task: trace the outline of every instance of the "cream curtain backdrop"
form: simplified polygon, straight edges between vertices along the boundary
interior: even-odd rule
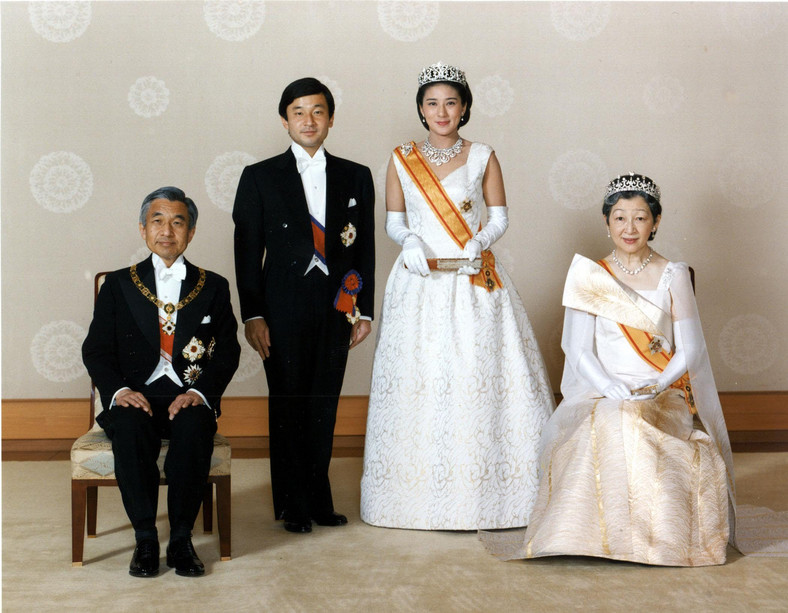
[[[184,189],[201,209],[197,232],[186,256],[234,281],[231,207],[242,166],[284,151],[289,143],[275,110],[282,88],[297,77],[316,76],[329,85],[337,99],[335,122],[326,144],[331,153],[369,165],[377,186],[378,310],[388,272],[399,249],[383,233],[385,168],[393,146],[424,135],[415,112],[416,77],[421,67],[439,60],[464,68],[475,95],[472,117],[462,136],[492,144],[502,162],[512,225],[496,250],[525,301],[556,390],[562,373],[560,291],[574,252],[601,258],[610,248],[599,210],[603,186],[615,174],[634,171],[652,176],[662,188],[664,215],[655,247],[670,259],[687,261],[697,272],[698,301],[719,390],[788,390],[788,371],[778,352],[788,345],[786,247],[788,7],[785,3],[513,2],[276,2],[210,1],[204,2],[2,2],[2,393],[5,398],[84,398],[88,383],[79,352],[92,312],[92,276],[98,271],[124,267],[148,255],[135,224],[140,201],[156,187],[173,184]],[[267,394],[260,362],[244,343],[241,366],[227,393],[236,397]],[[344,394],[368,394],[374,338],[351,353]]]

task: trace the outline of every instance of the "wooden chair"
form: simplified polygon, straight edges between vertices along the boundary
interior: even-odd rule
[[[97,536],[97,502],[99,486],[118,486],[114,474],[114,459],[110,440],[99,425],[95,423],[95,417],[101,410],[101,402],[91,381],[89,431],[74,442],[71,452],[72,486],[72,566],[82,566],[83,560],[85,525],[87,518],[87,534],[90,539]],[[216,509],[219,538],[220,556],[222,561],[231,560],[231,446],[226,438],[216,433],[209,477],[205,487],[202,509],[204,532],[211,533],[213,525],[213,488],[216,487]],[[158,461],[162,485],[167,485],[162,468],[169,441],[164,440]],[[107,273],[102,271],[94,277],[94,302]]]

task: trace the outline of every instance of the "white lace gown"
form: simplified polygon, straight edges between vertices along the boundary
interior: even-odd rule
[[[386,286],[373,367],[361,493],[361,518],[376,526],[416,529],[474,530],[526,526],[537,491],[537,463],[541,430],[554,410],[554,396],[523,304],[507,273],[495,263],[504,288],[491,292],[470,283],[468,275],[434,271],[426,278],[407,272],[399,256],[394,265]],[[441,183],[472,229],[478,229],[485,206],[481,183],[492,148],[480,143],[472,143],[467,163],[447,176]],[[409,227],[422,238],[427,257],[460,257],[462,251],[446,233],[395,155],[394,161],[404,193]]]

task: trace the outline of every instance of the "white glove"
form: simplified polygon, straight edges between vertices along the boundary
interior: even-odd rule
[[[406,221],[406,212],[387,211],[385,227],[386,232],[391,239],[400,246],[402,246],[406,238],[410,235],[416,235],[408,227]]]
[[[686,354],[680,330],[678,323],[674,322],[673,328],[674,336],[674,354],[664,370],[656,378],[643,381],[638,384],[639,388],[654,386],[654,393],[640,394],[633,398],[640,399],[652,398],[668,388],[683,375],[687,370],[687,365]]]
[[[673,325],[674,343],[674,354],[661,374],[657,377],[658,391],[660,392],[666,389],[686,373],[688,367],[687,358],[680,327],[676,321]]]
[[[402,253],[404,264],[409,272],[425,276],[429,276],[429,269],[424,252],[423,244],[420,238],[408,228],[406,221],[406,212],[387,211],[385,228],[387,233],[390,238],[403,247]]]
[[[408,271],[414,274],[418,274],[424,276],[429,276],[430,272],[421,240],[416,234],[412,233],[404,240],[402,254],[404,263]]]
[[[484,228],[474,235],[473,239],[479,243],[482,251],[489,249],[491,245],[502,237],[508,227],[508,207],[504,206],[487,207],[487,223]]]
[[[481,244],[474,237],[466,243],[461,257],[466,258],[470,261],[480,258],[482,250]],[[479,273],[480,269],[476,267],[468,265],[469,266],[464,266],[458,269],[457,274],[474,275]]]
[[[597,357],[590,351],[584,351],[579,357],[577,363],[578,372],[600,393],[605,397],[616,400],[623,400],[632,398],[629,388],[625,383],[609,376],[600,363]]]
[[[617,381],[619,382],[613,382],[602,391],[603,396],[610,399],[619,400],[635,399],[628,388],[623,382]]]

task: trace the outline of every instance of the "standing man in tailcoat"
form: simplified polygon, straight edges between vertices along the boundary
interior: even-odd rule
[[[313,521],[321,526],[339,526],[348,522],[345,516],[335,512],[328,477],[338,399],[341,390],[349,348],[357,346],[370,333],[374,296],[374,188],[369,168],[327,153],[322,145],[333,123],[334,99],[328,88],[315,78],[304,78],[287,85],[279,103],[279,115],[293,143],[284,153],[245,168],[240,179],[234,207],[236,278],[247,340],[263,359],[269,390],[269,428],[274,514],[289,532],[311,533]]]

